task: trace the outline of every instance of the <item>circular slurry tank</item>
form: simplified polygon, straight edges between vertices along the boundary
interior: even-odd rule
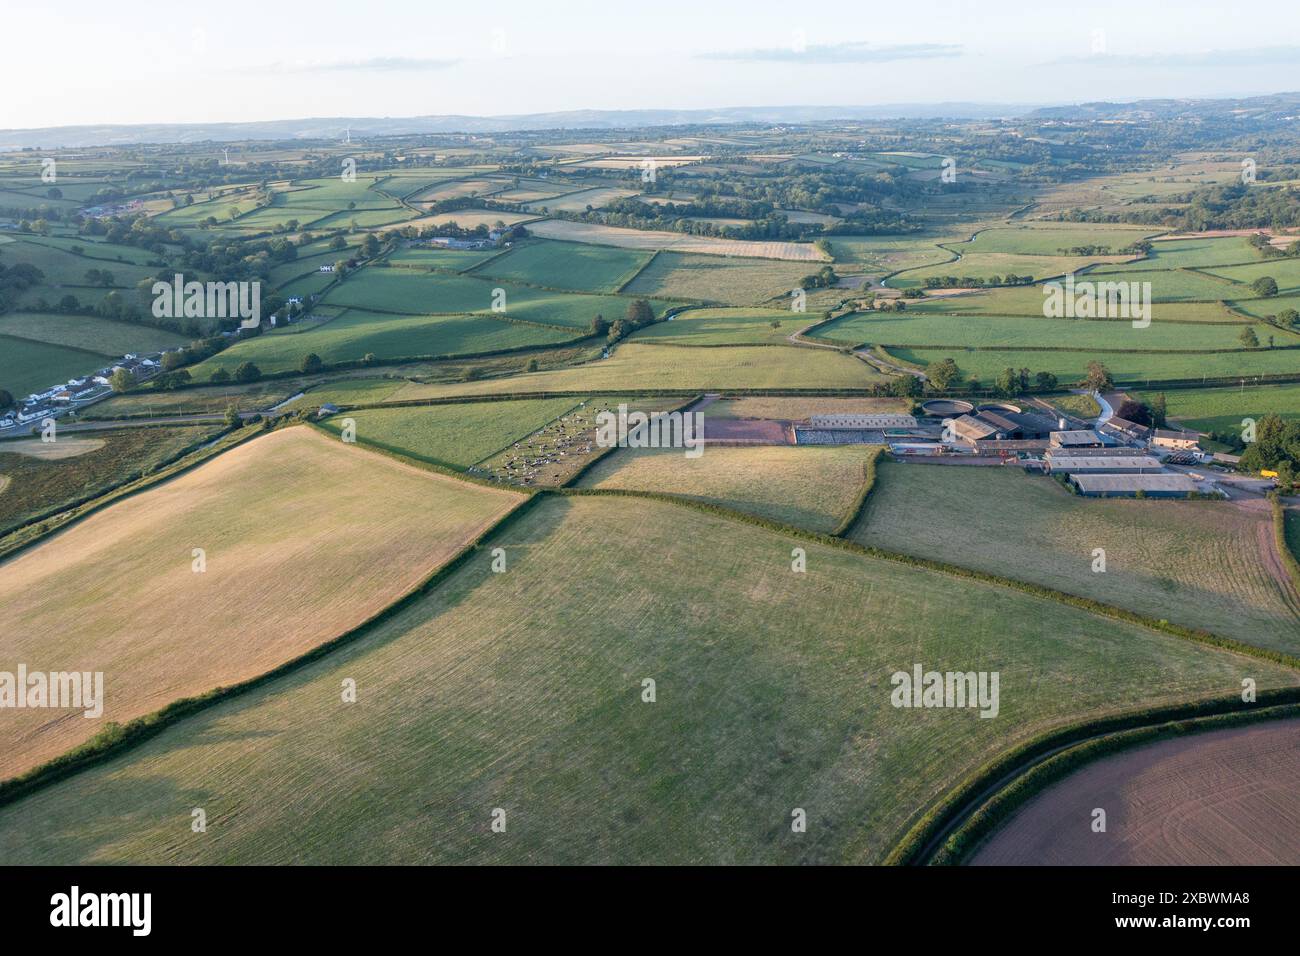
[[[1023,411],[1021,407],[1011,403],[1003,402],[992,402],[988,403],[983,403],[978,406],[978,411],[1010,412],[1019,414]]]
[[[960,400],[950,399],[935,399],[924,402],[921,406],[921,410],[928,416],[947,417],[964,415],[973,411],[975,407],[972,403]]]

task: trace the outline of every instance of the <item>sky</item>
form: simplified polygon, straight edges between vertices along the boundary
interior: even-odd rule
[[[1045,104],[1165,97],[1238,96],[1300,88],[1300,3],[1291,0],[1232,5],[1186,0],[1175,3],[927,0],[923,2],[717,0],[468,2],[440,0],[318,0],[312,3],[225,0],[221,3],[65,0],[58,5],[10,4],[0,54],[0,129],[95,124],[226,122],[337,116],[498,115],[571,110],[962,102]]]

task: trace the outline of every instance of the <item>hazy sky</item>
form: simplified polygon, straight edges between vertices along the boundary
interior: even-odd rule
[[[650,2],[378,0],[296,3],[229,0],[219,3],[66,0],[59,4],[8,4],[0,50],[0,128],[110,123],[238,121],[323,116],[489,115],[564,110],[962,101],[1045,103],[1150,97],[1238,95],[1300,88],[1300,2],[1157,2],[895,2],[672,0]]]

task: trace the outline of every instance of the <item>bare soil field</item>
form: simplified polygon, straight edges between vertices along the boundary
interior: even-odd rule
[[[0,779],[18,774],[93,737],[110,721],[125,722],[184,697],[248,679],[350,629],[406,593],[522,499],[516,494],[462,483],[326,437],[304,426],[261,436],[188,473],[105,509],[6,563],[0,573],[0,656],[7,670],[23,661],[31,671],[103,671],[103,717],[90,720],[69,709],[13,709],[0,722]],[[203,549],[203,571],[196,571],[195,549]]]
[[[1030,801],[978,850],[970,862],[979,865],[1300,865],[1300,721],[1289,719],[1166,740],[1104,758],[1061,780]],[[1091,831],[1092,809],[1106,809],[1106,833]]]
[[[816,262],[829,261],[812,244],[778,241],[756,241],[723,239],[689,235],[664,231],[642,230],[560,220],[544,220],[528,226],[530,233],[540,237],[647,250],[666,250],[714,255]]]
[[[748,444],[788,445],[792,443],[790,431],[781,421],[725,418],[711,418],[705,411],[703,434],[704,440],[711,443],[724,442],[742,442]]]

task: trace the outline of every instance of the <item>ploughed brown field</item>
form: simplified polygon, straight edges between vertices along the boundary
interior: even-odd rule
[[[1300,865],[1300,720],[1275,721],[1161,741],[1104,758],[1057,782],[1024,806],[976,852],[971,862],[979,865]],[[1091,830],[1093,808],[1106,809],[1106,833]]]
[[[254,677],[359,624],[410,590],[522,499],[520,495],[459,482],[322,435],[302,426],[256,438],[199,468],[105,509],[0,566],[0,671],[103,671],[103,716],[90,719],[71,709],[0,709],[0,779],[14,776],[91,738],[110,721],[122,723],[182,698]],[[204,550],[205,571],[194,571],[195,548]]]

